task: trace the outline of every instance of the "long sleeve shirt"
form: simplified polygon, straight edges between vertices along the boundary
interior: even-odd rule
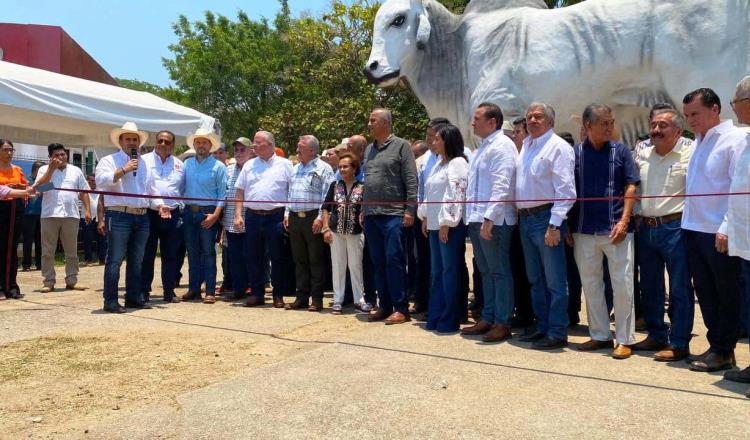
[[[521,200],[534,200],[517,203],[517,207],[526,209],[543,205],[551,202],[541,200],[556,199],[570,199],[554,201],[551,213],[550,224],[559,227],[566,218],[575,201],[576,196],[574,172],[575,164],[575,156],[573,148],[563,139],[558,136],[550,129],[547,133],[535,139],[529,135],[523,142],[523,146],[518,159],[516,181],[516,199]]]
[[[688,194],[712,194],[729,192],[736,162],[742,150],[747,143],[745,131],[736,128],[731,120],[727,120],[709,130],[704,137],[697,136],[693,153],[688,166],[686,190]],[[705,197],[688,197],[685,202],[682,220],[682,229],[714,234],[719,233],[726,234],[727,225],[725,217],[728,209],[728,196],[707,196]]]
[[[746,260],[750,261],[750,217],[750,202],[747,195],[729,196],[727,219],[727,231],[730,256],[738,256]],[[731,193],[744,192],[750,192],[750,135],[748,135],[746,145],[741,152],[737,161],[730,189]]]
[[[405,212],[416,216],[418,189],[417,174],[414,156],[409,142],[392,135],[381,145],[375,142],[367,147],[365,155],[365,183],[364,200],[366,204],[364,208],[364,215],[384,215],[403,216]],[[408,202],[405,204],[385,202]]]
[[[114,182],[114,176],[117,170],[127,165],[130,160],[130,156],[121,150],[101,159],[96,167],[95,176],[97,189],[103,191],[127,194],[131,196],[119,195],[107,195],[104,199],[104,207],[118,206],[136,208],[148,208],[151,200],[140,196],[144,194],[154,195],[155,191],[149,185],[147,167],[143,159],[139,157],[139,166],[135,173],[129,172],[116,182]]]
[[[422,221],[426,220],[428,230],[438,230],[441,226],[455,227],[464,219],[466,192],[469,170],[468,162],[462,156],[451,160],[448,164],[438,163],[432,169],[425,183],[425,197],[424,202],[443,202],[441,203],[420,203],[418,214]]]
[[[514,203],[509,201],[514,200],[516,165],[518,153],[513,141],[499,130],[482,140],[479,147],[471,160],[468,177],[466,223],[481,223],[485,220],[489,220],[498,225],[516,225],[516,211]]]
[[[245,163],[237,179],[235,187],[244,191],[244,206],[249,209],[260,210],[272,210],[278,208],[285,207],[288,195],[290,181],[293,169],[291,162],[287,159],[274,155],[267,160],[257,157]]]
[[[288,205],[285,213],[288,217],[289,212],[294,212],[318,210],[318,218],[320,219],[322,215],[320,210],[321,206],[324,201],[331,183],[335,180],[332,168],[317,157],[306,164],[300,163],[294,165],[290,180],[288,198]]]
[[[182,197],[185,190],[185,170],[183,162],[178,158],[172,155],[168,156],[166,161],[162,161],[161,157],[153,152],[141,156],[149,173],[150,186],[156,191],[155,195],[170,197]],[[151,199],[150,204],[151,209],[158,210],[160,206],[165,205],[172,209],[184,206],[183,201],[167,198],[163,199]]]
[[[201,162],[198,162],[196,157],[189,158],[185,164],[185,197],[190,198],[196,198],[215,199],[212,201],[186,201],[186,205],[213,206],[224,207],[225,203],[227,178],[226,166],[210,155]]]

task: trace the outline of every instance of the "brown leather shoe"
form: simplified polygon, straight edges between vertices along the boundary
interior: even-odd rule
[[[199,292],[188,291],[180,298],[184,301],[188,301],[199,300],[201,299],[201,293]]]
[[[323,308],[323,300],[321,299],[312,299],[310,306],[308,307],[308,311],[313,312],[320,312]]]
[[[245,305],[245,307],[254,307],[261,306],[265,304],[265,301],[263,297],[253,296],[251,296],[248,300]]]
[[[285,308],[285,304],[283,298],[284,297],[273,297],[273,307],[276,308]]]
[[[690,354],[688,349],[681,349],[670,346],[665,349],[654,353],[654,360],[661,362],[669,362],[678,361],[687,358]]]
[[[659,351],[668,348],[668,344],[665,342],[661,342],[651,338],[647,336],[647,338],[631,346],[632,351]]]
[[[303,300],[299,298],[296,298],[292,303],[286,304],[284,308],[287,310],[298,310],[307,309],[308,307],[308,301],[307,299]]]
[[[368,316],[368,321],[371,322],[375,322],[382,321],[389,317],[389,314],[381,310],[376,311],[378,312],[372,313]]]
[[[411,320],[409,315],[396,311],[389,316],[384,321],[386,325],[390,325],[401,324],[407,322]]]
[[[631,347],[628,346],[623,344],[619,344],[613,351],[611,356],[615,359],[620,359],[620,360],[629,358],[631,356],[632,352]]]
[[[486,333],[482,337],[483,342],[499,342],[503,341],[512,337],[511,332],[511,327],[506,325],[494,325],[490,331]]]
[[[593,351],[612,348],[614,346],[612,340],[604,341],[600,341],[591,339],[581,344],[576,348],[580,351]]]
[[[460,330],[461,335],[481,335],[486,333],[493,329],[493,325],[487,321],[481,320],[475,324],[471,326],[464,328]]]
[[[67,284],[66,286],[66,290],[74,290],[79,291],[88,290],[88,287],[79,283],[75,283],[73,284]]]
[[[710,372],[730,369],[734,367],[736,364],[735,358],[733,353],[724,355],[719,353],[711,352],[701,360],[693,361],[690,365],[690,370],[701,372]]]

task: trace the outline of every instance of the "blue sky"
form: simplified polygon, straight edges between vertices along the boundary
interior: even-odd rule
[[[59,25],[105,68],[114,77],[142,80],[164,86],[170,83],[168,75],[161,62],[161,58],[171,56],[167,46],[177,41],[171,26],[180,14],[187,16],[191,21],[202,19],[205,11],[209,10],[235,19],[239,9],[243,10],[253,19],[262,17],[273,18],[279,9],[279,2],[275,0],[209,0],[2,0],[0,21],[13,23]],[[288,0],[294,17],[304,12],[317,15],[326,10],[331,0]]]

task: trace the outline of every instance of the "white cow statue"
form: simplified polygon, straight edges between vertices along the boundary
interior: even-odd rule
[[[400,80],[406,81],[432,117],[443,116],[457,124],[468,140],[472,140],[470,121],[474,107],[485,100],[499,104],[508,120],[522,115],[533,100],[551,104],[557,112],[556,130],[578,134],[578,125],[570,119],[572,115],[580,115],[587,104],[597,102],[612,105],[624,140],[630,142],[648,130],[647,111],[652,104],[663,101],[672,102],[680,109],[683,95],[700,87],[712,87],[724,102],[722,114],[728,118],[733,116],[729,103],[738,80],[748,73],[750,0],[589,0],[566,8],[548,9],[542,0],[472,0],[461,16],[453,14],[435,0],[387,0],[378,10],[375,20],[372,49],[364,70],[369,80],[383,86],[395,85]]]

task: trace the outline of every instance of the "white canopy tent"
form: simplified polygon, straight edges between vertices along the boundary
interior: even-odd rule
[[[179,105],[146,92],[141,92],[6,62],[0,61],[0,137],[7,138],[19,143],[44,145],[57,141],[71,147],[115,148],[109,141],[109,132],[127,121],[135,122],[140,129],[152,133],[148,144],[153,145],[153,134],[160,130],[170,130],[178,136],[178,144],[185,144],[185,137],[199,128],[220,130],[215,119],[190,108]]]

